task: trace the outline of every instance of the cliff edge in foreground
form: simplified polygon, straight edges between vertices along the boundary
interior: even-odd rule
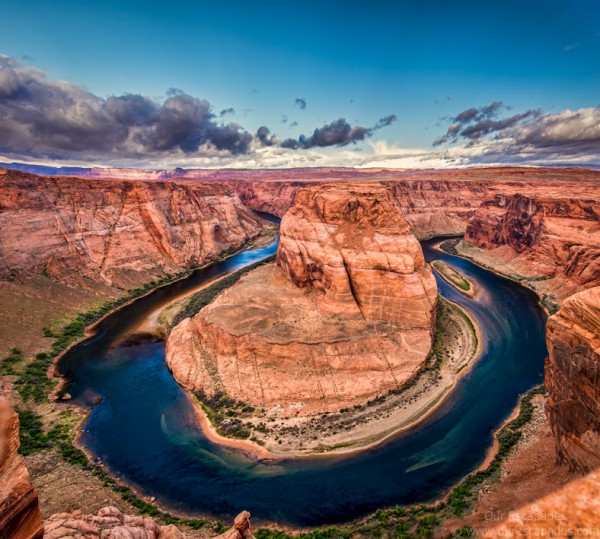
[[[558,313],[549,318],[547,325],[547,340],[549,355],[546,362],[545,381],[549,395],[547,403],[547,413],[557,444],[557,453],[559,460],[568,463],[572,469],[588,472],[600,467],[600,287],[595,287],[570,297],[563,304]]]
[[[41,513],[38,506],[38,495],[30,481],[28,472],[24,459],[18,452],[20,446],[19,431],[19,418],[4,395],[0,394],[0,537],[14,539],[34,539],[41,538],[44,532]]]

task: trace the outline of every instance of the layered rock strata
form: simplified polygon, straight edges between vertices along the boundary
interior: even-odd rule
[[[484,201],[469,223],[465,236],[465,241],[489,252],[487,256],[492,262],[497,261],[521,275],[554,282],[539,285],[555,291],[559,300],[578,291],[600,284],[600,198],[581,199],[568,198],[532,197],[517,194],[512,196],[496,195]]]
[[[38,495],[30,481],[28,471],[23,458],[18,452],[20,444],[19,433],[19,420],[17,415],[11,407],[6,397],[0,394],[0,537],[14,539],[28,539],[41,538],[44,532],[41,513],[38,506]]]
[[[180,183],[164,181],[119,181],[35,176],[30,174],[0,169],[0,277],[6,278],[16,271],[40,271],[55,277],[63,282],[76,284],[86,278],[121,287],[129,287],[211,261],[227,250],[238,248],[261,232],[265,223],[243,205],[230,187],[213,183]]]
[[[167,345],[167,361],[176,378],[184,387],[210,396],[219,392],[267,410],[278,410],[282,417],[337,411],[398,388],[420,370],[430,350],[437,293],[435,280],[418,243],[390,194],[385,188],[359,185],[310,187],[298,193],[295,204],[282,220],[277,265],[264,266],[246,275],[193,318],[184,321],[173,329]]]
[[[558,458],[574,469],[586,472],[600,467],[600,287],[596,287],[574,295],[566,300],[557,314],[549,318],[547,325],[547,342],[549,353],[546,363],[545,374],[545,381],[548,392],[547,413],[551,427],[556,439]]]

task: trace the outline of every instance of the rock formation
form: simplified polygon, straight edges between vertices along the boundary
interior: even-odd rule
[[[571,468],[585,472],[600,467],[600,287],[596,287],[574,295],[566,300],[557,314],[549,318],[547,325],[547,342],[549,353],[545,370],[545,382],[549,395],[547,403],[547,413],[557,444],[557,452],[559,460],[568,463]]]
[[[432,306],[437,295],[437,289],[429,266],[425,263],[420,244],[411,232],[409,225],[385,188],[369,185],[334,185],[306,188],[297,194],[295,204],[282,220],[277,262],[286,278],[298,288],[313,288],[324,293],[319,299],[319,307],[322,313],[332,316],[363,319],[369,322],[383,321],[405,328],[430,328],[432,323]]]
[[[98,511],[97,515],[85,515],[79,511],[55,514],[45,521],[45,530],[44,539],[186,539],[186,535],[173,525],[160,526],[152,518],[146,517],[125,515],[115,507],[104,507]],[[244,511],[235,518],[234,525],[226,532],[213,539],[255,539],[250,528],[250,513]]]
[[[600,198],[569,198],[531,197],[518,194],[512,196],[496,195],[485,200],[470,221],[465,236],[465,241],[490,252],[489,257],[503,263],[521,275],[554,280],[551,285],[558,291],[557,295],[563,298],[577,291],[600,284]]]
[[[114,507],[104,507],[98,511],[98,515],[86,515],[78,511],[71,513],[62,513],[54,514],[45,521],[45,539],[165,539],[185,539],[185,535],[173,525],[163,526],[158,525],[151,517],[133,516],[125,515]]]
[[[264,223],[242,204],[233,190],[229,186],[194,182],[84,180],[73,178],[45,177],[0,169],[0,276],[5,278],[15,271],[42,271],[68,283],[77,283],[85,278],[111,285],[129,287],[211,261],[227,250],[240,247],[261,232]]]
[[[173,330],[167,344],[167,361],[177,380],[188,389],[211,395],[221,391],[233,398],[270,410],[278,409],[283,417],[340,410],[400,387],[421,369],[430,349],[437,293],[435,280],[421,250],[388,190],[379,186],[346,185],[309,187],[298,193],[294,206],[283,219],[277,265],[263,266],[246,275],[193,318],[185,320]]]
[[[68,167],[59,168],[13,164],[9,167],[40,174],[77,176],[93,179],[124,179],[158,181],[172,180],[181,181],[226,184],[236,191],[243,203],[254,210],[267,212],[281,217],[291,207],[298,189],[315,184],[359,182],[384,184],[390,188],[406,219],[411,225],[415,234],[420,238],[444,234],[463,234],[470,218],[487,195],[520,193],[529,196],[593,197],[600,193],[600,172],[581,168],[494,167],[450,170],[425,170],[329,168],[303,168],[267,170],[195,169],[152,170]]]
[[[41,538],[44,532],[41,514],[38,505],[38,495],[30,481],[28,472],[23,457],[17,452],[20,445],[19,432],[19,419],[4,395],[0,394],[0,537],[14,539],[26,539]]]

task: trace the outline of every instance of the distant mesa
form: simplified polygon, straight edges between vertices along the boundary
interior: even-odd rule
[[[298,192],[293,206],[282,219],[277,264],[264,265],[246,275],[193,318],[187,319],[173,329],[167,345],[167,360],[177,380],[190,391],[200,391],[209,396],[221,393],[267,411],[277,410],[281,417],[302,416],[335,411],[358,404],[402,386],[416,374],[424,364],[431,347],[438,288],[430,267],[425,262],[421,247],[388,190],[380,185],[345,184],[307,187]]]

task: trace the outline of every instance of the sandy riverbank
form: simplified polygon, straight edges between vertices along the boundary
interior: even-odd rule
[[[272,425],[267,433],[254,431],[253,436],[261,440],[264,446],[249,439],[245,440],[231,439],[219,434],[200,404],[192,397],[200,424],[206,436],[213,442],[245,453],[250,457],[259,459],[294,458],[346,454],[367,450],[385,442],[399,434],[417,426],[432,414],[450,397],[455,386],[480,356],[483,348],[481,330],[477,322],[467,310],[448,300],[444,300],[447,306],[450,327],[447,346],[448,354],[438,369],[430,369],[421,372],[409,387],[396,394],[391,394],[371,404],[341,413],[324,414],[316,417],[283,419],[272,417],[266,420],[267,425]],[[265,422],[265,417],[249,418],[255,424]],[[460,336],[459,343],[454,340],[454,336]]]

